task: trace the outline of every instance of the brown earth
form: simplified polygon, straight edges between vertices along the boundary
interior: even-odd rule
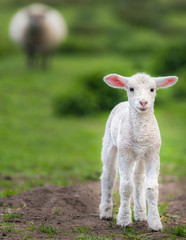
[[[0,239],[64,239],[76,239],[80,237],[79,239],[92,239],[84,236],[90,236],[109,237],[106,239],[134,239],[135,233],[139,238],[136,239],[170,239],[167,233],[152,232],[148,227],[146,222],[133,222],[130,229],[124,230],[116,226],[116,225],[113,219],[110,223],[99,219],[100,187],[100,182],[90,182],[84,185],[79,185],[72,187],[63,187],[52,185],[48,185],[41,187],[37,187],[33,190],[9,197],[0,199]],[[186,213],[186,195],[184,182],[168,182],[159,185],[160,194],[159,199],[160,204],[167,202],[168,204],[168,212],[162,219],[164,228],[173,227],[180,225],[184,225],[186,222],[184,217]],[[52,226],[56,231],[50,230],[51,227],[48,228],[50,232],[46,233],[37,228],[43,226]],[[15,215],[11,218],[6,219],[7,213],[12,214],[22,214],[20,215]],[[7,228],[11,226],[13,230]],[[100,238],[91,238],[95,240]],[[118,183],[116,188],[118,188]],[[180,237],[179,239],[184,239]]]

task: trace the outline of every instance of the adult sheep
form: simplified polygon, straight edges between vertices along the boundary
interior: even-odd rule
[[[63,18],[57,11],[50,7],[43,4],[33,4],[29,6],[24,8],[17,12],[11,21],[9,31],[11,39],[21,47],[26,53],[28,66],[31,67],[35,66],[38,58],[40,58],[42,63],[42,67],[46,67],[48,57],[59,44],[66,38],[67,32],[67,27],[65,22]]]
[[[113,190],[116,179],[118,165],[120,176],[120,193],[121,199],[120,206],[117,218],[117,224],[122,227],[128,226],[131,222],[131,213],[130,204],[132,193],[134,193],[134,216],[136,221],[146,221],[146,198],[148,205],[148,216],[147,220],[149,227],[153,230],[158,231],[162,229],[162,226],[158,210],[158,178],[160,162],[159,157],[161,142],[160,134],[153,107],[157,89],[169,87],[176,83],[177,79],[175,76],[154,78],[144,73],[140,74],[139,73],[131,77],[125,77],[115,74],[111,74],[104,77],[105,82],[112,87],[126,89],[128,97],[128,102],[123,102],[117,105],[112,111],[107,121],[105,133],[103,140],[102,154],[103,170],[101,178],[101,184],[102,192],[100,208],[100,219],[109,219],[112,217],[113,201]]]

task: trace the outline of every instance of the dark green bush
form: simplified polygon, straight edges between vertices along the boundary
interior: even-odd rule
[[[118,102],[123,101],[124,97],[124,91],[118,89],[114,89],[110,87],[102,80],[105,74],[95,73],[93,73],[88,76],[83,77],[81,81],[85,88],[86,89],[87,89],[91,92],[96,96],[98,108],[100,111],[111,110]]]
[[[83,115],[92,113],[98,110],[97,103],[94,95],[90,92],[83,90],[79,90],[81,91],[73,92],[74,91],[64,94],[66,95],[56,97],[54,105],[56,113],[60,115]]]
[[[178,76],[179,80],[175,86],[174,90],[173,91],[173,97],[180,100],[186,100],[186,64],[184,67],[180,68],[178,72],[175,74]]]
[[[82,115],[89,114],[102,111],[110,110],[118,103],[124,99],[123,94],[124,96],[124,91],[113,89],[108,86],[104,83],[102,79],[105,74],[99,73],[95,73],[84,76],[76,80],[81,86],[81,90],[75,87],[69,92],[64,95],[59,96],[55,98],[54,104],[55,112],[59,115]]]
[[[186,81],[185,83],[186,75],[186,60],[185,56],[186,48],[186,44],[182,43],[184,44],[182,44],[167,46],[167,48],[163,50],[158,52],[155,58],[152,73],[153,71],[155,76],[167,76],[174,75],[178,76],[179,80],[173,88],[167,89],[165,93],[157,99],[157,103],[158,105],[164,102],[166,102],[172,99],[178,100],[182,99],[180,100],[186,99]]]
[[[165,49],[160,49],[155,57],[155,59],[153,69],[156,74],[161,75],[167,75],[176,74],[181,67],[186,66],[186,60],[185,56],[186,48],[186,44],[184,43],[177,43],[179,44],[167,46]]]
[[[150,27],[153,26],[157,25],[157,19],[161,18],[160,17],[158,13],[159,9],[159,4],[156,2],[158,1],[141,0],[142,1],[136,0],[123,0],[118,6],[118,8],[117,15],[122,19],[131,23],[131,24]]]

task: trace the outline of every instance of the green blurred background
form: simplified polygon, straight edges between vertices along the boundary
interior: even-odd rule
[[[155,113],[158,120],[162,137],[161,162],[161,180],[184,178],[185,172],[186,148],[185,144],[186,128],[186,56],[186,2],[182,0],[111,0],[52,0],[40,1],[56,8],[64,17],[68,26],[69,34],[65,43],[61,45],[52,60],[51,66],[45,72],[39,69],[31,70],[25,67],[25,54],[13,44],[9,38],[8,31],[10,20],[19,9],[34,2],[30,0],[0,0],[0,135],[0,196],[7,196],[35,186],[50,183],[68,185],[89,180],[99,180],[102,165],[100,158],[101,146],[105,125],[110,109],[119,102],[126,99],[125,91],[114,90],[103,84],[102,77],[110,73],[116,73],[127,76],[131,76],[137,72],[146,72],[154,76],[178,75],[179,81],[174,87],[158,91],[155,107]]]

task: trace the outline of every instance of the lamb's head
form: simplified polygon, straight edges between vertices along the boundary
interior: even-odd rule
[[[141,113],[141,112],[145,112],[153,108],[154,103],[156,94],[156,90],[162,88],[166,88],[171,86],[176,83],[178,79],[176,76],[162,77],[155,78],[148,75],[144,73],[138,73],[130,77],[126,77],[116,74],[110,74],[104,77],[104,81],[110,86],[116,88],[122,88],[126,90],[127,91],[128,99],[130,106],[137,111]]]

